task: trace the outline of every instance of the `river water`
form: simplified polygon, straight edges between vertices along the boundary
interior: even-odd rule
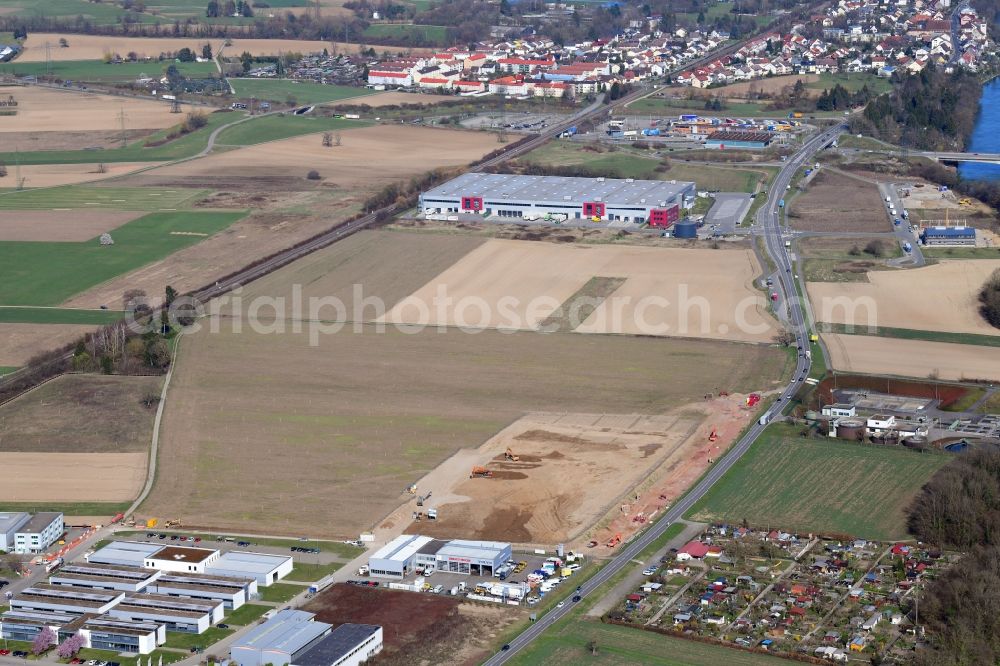
[[[984,87],[980,103],[980,112],[968,147],[966,152],[1000,153],[1000,78],[995,78]],[[960,176],[967,179],[1000,180],[1000,164],[987,164],[970,162],[960,163],[959,170]]]

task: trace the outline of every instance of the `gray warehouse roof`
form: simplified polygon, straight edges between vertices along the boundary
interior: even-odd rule
[[[124,564],[128,563],[141,568],[145,558],[149,557],[163,549],[164,545],[125,541],[114,541],[93,553],[88,557],[87,561],[94,563]]]
[[[28,523],[17,531],[27,533],[40,533],[58,518],[62,518],[62,513],[58,512],[40,512],[33,515],[31,519]]]
[[[327,636],[323,638],[300,656],[294,660],[294,666],[330,666],[349,653],[382,628],[378,625],[356,624],[344,624],[339,626]]]
[[[250,574],[260,573],[265,574],[270,572],[292,558],[288,556],[246,552],[226,551],[216,561],[206,567],[206,572],[246,572]]]
[[[0,533],[5,533],[17,528],[30,519],[30,515],[25,512],[0,512]]]
[[[474,557],[482,559],[494,559],[511,547],[509,543],[486,541],[452,540],[438,551],[438,556],[455,557]]]
[[[513,175],[505,174],[466,173],[424,193],[423,198],[456,198],[464,196],[481,196],[492,200],[530,202],[603,202],[609,206],[654,206],[665,205],[686,189],[695,185],[690,182],[600,178]]]
[[[233,650],[238,648],[276,651],[293,654],[327,632],[333,626],[325,623],[312,621],[314,615],[308,612],[292,610],[282,610],[273,617],[248,633],[240,640],[232,645]]]

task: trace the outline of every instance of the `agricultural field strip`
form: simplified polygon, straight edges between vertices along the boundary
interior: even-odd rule
[[[817,321],[858,326],[862,332],[869,326],[903,329],[937,331],[943,333],[972,334],[976,336],[1000,336],[1000,331],[989,325],[978,312],[978,292],[991,274],[1000,267],[1000,259],[967,261],[959,260],[943,260],[936,264],[906,271],[881,271],[868,273],[868,282],[844,284],[809,282],[807,286]],[[928,307],[927,296],[930,292],[935,295],[933,307]]]
[[[997,382],[1000,378],[1000,354],[992,353],[986,348],[972,345],[910,339],[896,339],[863,335],[843,335],[835,333],[823,333],[822,337],[830,353],[832,366],[838,370],[862,373],[925,378],[932,375],[944,380]]]
[[[945,454],[919,454],[906,450],[871,447],[846,442],[799,438],[797,429],[786,426],[772,426],[687,515],[694,520],[748,521],[755,526],[777,526],[791,530],[849,535],[882,540],[906,538],[904,510],[910,499],[938,468],[949,460]],[[830,484],[830,478],[844,481]]]
[[[33,189],[0,193],[0,210],[49,210],[69,213],[74,209],[108,209],[148,211],[179,210],[208,195],[210,190],[202,189],[168,188],[128,188],[106,187],[65,186],[56,188]]]
[[[114,230],[115,244],[104,247],[97,243],[0,242],[0,304],[25,306],[58,305],[80,292],[169,255],[217,233],[245,215],[245,211],[178,211],[149,213]]]

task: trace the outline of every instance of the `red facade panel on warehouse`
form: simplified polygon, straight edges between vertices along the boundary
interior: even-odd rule
[[[463,210],[481,211],[483,208],[483,198],[481,197],[463,196],[461,202],[461,206]]]
[[[676,222],[679,218],[679,206],[676,205],[671,207],[662,209],[651,209],[649,217],[649,225],[655,227],[667,227]]]
[[[602,202],[583,202],[583,215],[587,217],[596,216],[601,217],[605,217],[605,204]]]

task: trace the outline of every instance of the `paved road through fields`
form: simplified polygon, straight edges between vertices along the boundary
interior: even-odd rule
[[[846,128],[839,124],[807,140],[796,154],[785,162],[770,190],[766,204],[757,213],[758,228],[756,232],[764,237],[767,252],[778,268],[776,287],[780,296],[778,306],[786,309],[787,321],[791,324],[799,346],[803,349],[809,349],[808,330],[803,305],[799,302],[793,281],[791,259],[786,251],[778,216],[778,204],[798,169],[811,162],[814,154],[827,145]],[[660,537],[669,527],[680,519],[744,454],[766,428],[766,424],[755,422],[743,436],[698,483],[695,487],[664,513],[662,518],[622,549],[599,573],[582,585],[579,594],[585,598],[627,566],[651,543]],[[527,647],[553,624],[573,611],[573,603],[551,610],[509,643],[506,650],[497,653],[484,662],[484,666],[497,666],[505,663]],[[767,414],[781,413],[796,392],[800,380],[809,372],[810,360],[801,354],[797,359],[796,368],[791,380]]]

